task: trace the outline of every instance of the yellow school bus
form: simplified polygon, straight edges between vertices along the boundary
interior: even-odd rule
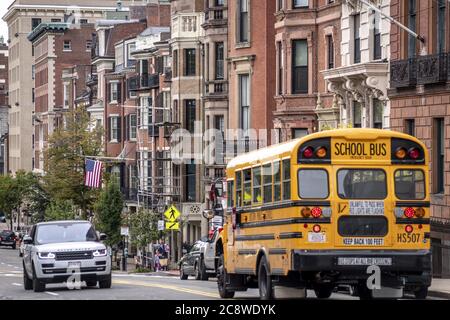
[[[431,283],[431,273],[428,153],[424,144],[414,137],[393,131],[372,129],[339,129],[312,134],[305,137],[244,154],[231,160],[227,167],[227,204],[224,227],[216,247],[219,294],[224,298],[232,298],[236,292],[258,287],[261,299],[274,298],[274,287],[290,287],[314,290],[318,298],[329,298],[335,287],[344,285],[354,289],[361,298],[371,298],[373,288],[368,287],[368,278],[378,270],[381,280],[377,283],[383,288],[397,288],[414,292],[417,298],[425,298]]]

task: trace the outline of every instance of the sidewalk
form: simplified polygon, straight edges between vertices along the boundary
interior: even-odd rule
[[[450,279],[444,279],[434,278],[433,277],[431,286],[429,288],[429,296],[437,297],[446,299],[450,299]]]

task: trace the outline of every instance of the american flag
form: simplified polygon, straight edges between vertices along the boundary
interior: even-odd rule
[[[96,188],[100,188],[101,180],[102,166],[102,162],[88,159],[86,159],[85,166],[85,186]]]

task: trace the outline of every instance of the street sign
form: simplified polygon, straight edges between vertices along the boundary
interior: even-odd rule
[[[159,220],[158,223],[158,231],[163,231],[164,229],[164,220]]]
[[[167,209],[164,214],[165,218],[166,216],[167,221],[172,222],[176,221],[181,214],[180,213],[178,209],[173,205]]]
[[[165,223],[166,227],[166,230],[179,230],[179,223],[177,222],[167,222]]]
[[[121,236],[129,236],[129,228],[127,227],[121,227]]]

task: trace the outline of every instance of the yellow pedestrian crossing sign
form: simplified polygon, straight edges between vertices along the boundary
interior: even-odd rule
[[[166,224],[166,230],[179,230],[179,223],[177,222],[168,222],[164,223]]]
[[[164,214],[166,218],[167,221],[171,222],[175,222],[178,218],[180,215],[180,213],[177,208],[173,205],[167,209]]]

